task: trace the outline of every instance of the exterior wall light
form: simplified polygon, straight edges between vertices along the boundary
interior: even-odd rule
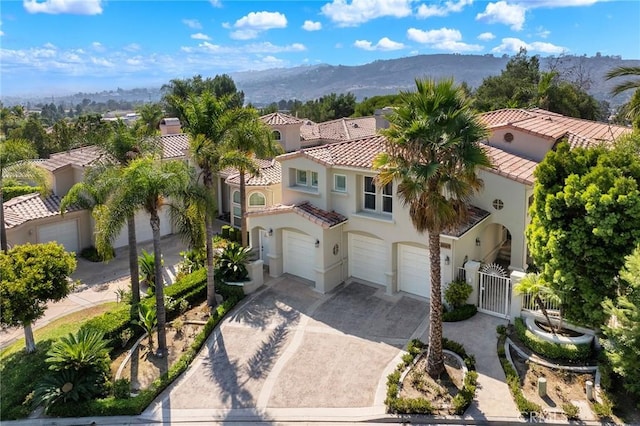
[[[320,242],[317,238],[315,242],[315,246],[317,249],[320,245]]]
[[[269,237],[273,236],[273,229],[270,228],[268,231],[268,236],[271,236]]]
[[[481,242],[479,238],[476,238],[475,242],[476,246],[480,246],[481,244]]]
[[[449,256],[446,256],[444,260],[445,265],[449,265],[450,264],[450,260]]]

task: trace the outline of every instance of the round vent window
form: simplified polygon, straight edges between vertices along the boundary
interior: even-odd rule
[[[504,140],[509,143],[513,141],[514,137],[512,133],[509,132],[504,134]]]
[[[492,204],[494,209],[498,210],[502,210],[504,206],[504,205],[503,201],[499,199],[495,199]]]

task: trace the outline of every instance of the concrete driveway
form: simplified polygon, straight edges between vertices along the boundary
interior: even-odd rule
[[[387,296],[383,290],[355,282],[344,286],[329,295],[320,295],[304,282],[293,277],[285,276],[270,281],[265,288],[244,302],[234,313],[223,321],[187,373],[163,393],[140,417],[165,423],[172,421],[271,420],[287,421],[322,417],[326,420],[367,419],[385,414],[386,377],[400,361],[401,349],[409,339],[424,329],[427,320],[428,302],[403,295]]]

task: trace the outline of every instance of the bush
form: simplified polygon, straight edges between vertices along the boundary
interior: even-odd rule
[[[86,322],[82,325],[81,330],[85,329],[90,330],[95,330],[103,333],[104,337],[108,342],[108,346],[115,349],[121,346],[122,338],[121,340],[122,333],[129,329],[132,333],[132,337],[136,335],[135,330],[130,329],[131,309],[130,305],[121,305],[113,310],[91,319]]]
[[[613,413],[613,404],[605,394],[602,394],[602,403],[592,402],[591,406],[595,414],[601,419],[605,419],[611,417]]]
[[[105,260],[98,252],[96,248],[93,246],[91,246],[84,249],[80,252],[80,256],[83,258],[92,262],[101,262]],[[115,251],[113,251],[112,257],[116,256],[115,255]]]
[[[222,238],[235,243],[241,244],[242,237],[241,234],[241,230],[234,227],[230,225],[224,225],[221,229],[221,234]]]
[[[239,244],[235,243],[231,243],[225,248],[219,256],[216,265],[216,274],[221,281],[228,282],[240,282],[248,280],[249,276],[247,266],[250,260],[251,254],[251,249],[248,247],[243,247]]]
[[[122,378],[115,381],[113,387],[113,394],[116,399],[127,399],[131,397],[130,388],[130,383],[129,379]]]
[[[3,187],[3,198],[4,202],[16,197],[29,194],[30,194],[42,191],[40,187],[35,187],[26,185],[22,185],[8,186],[8,185]]]
[[[547,341],[537,336],[527,329],[525,322],[521,317],[517,317],[514,324],[517,336],[528,348],[537,354],[550,359],[557,360],[573,361],[573,362],[586,360],[590,358],[592,353],[590,344],[559,344]]]
[[[455,280],[449,284],[447,288],[444,293],[445,301],[455,309],[461,307],[466,304],[466,301],[473,291],[473,287],[464,280]]]
[[[562,406],[563,411],[569,420],[579,420],[579,407],[578,407],[571,403],[564,403]]]
[[[459,307],[455,308],[451,311],[443,312],[443,322],[453,322],[462,321],[470,318],[474,316],[477,312],[477,306],[470,304],[466,304]]]

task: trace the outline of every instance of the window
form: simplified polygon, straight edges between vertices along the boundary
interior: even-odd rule
[[[503,201],[499,199],[495,199],[492,203],[494,209],[498,210],[502,210],[504,206],[504,205]]]
[[[346,176],[337,174],[335,175],[334,176],[334,190],[338,192],[346,192]]]
[[[235,191],[233,194],[233,203],[235,203],[240,204],[241,200],[240,196],[240,192],[239,191]]]
[[[370,210],[376,210],[376,188],[374,182],[374,178],[370,177],[364,177],[364,208]]]
[[[505,142],[509,143],[513,141],[514,139],[514,135],[512,133],[508,132],[504,134],[503,138]]]
[[[296,185],[306,186],[307,184],[307,171],[305,170],[297,170],[296,173]]]
[[[311,187],[317,188],[318,186],[318,173],[316,172],[311,172]]]
[[[275,141],[280,141],[281,139],[281,132],[277,130],[275,130],[272,132],[273,138]]]
[[[249,200],[249,206],[252,207],[258,207],[265,206],[266,204],[266,200],[265,196],[261,193],[257,192],[255,192],[250,195]]]
[[[233,204],[232,205],[232,214],[233,216],[232,221],[232,225],[241,226],[241,220],[242,218],[240,202],[241,199],[239,191],[234,191],[232,195]]]
[[[369,210],[381,213],[393,213],[393,184],[389,183],[384,186],[381,191],[375,186],[375,177],[368,177],[364,176],[363,203],[363,207],[365,210]]]

